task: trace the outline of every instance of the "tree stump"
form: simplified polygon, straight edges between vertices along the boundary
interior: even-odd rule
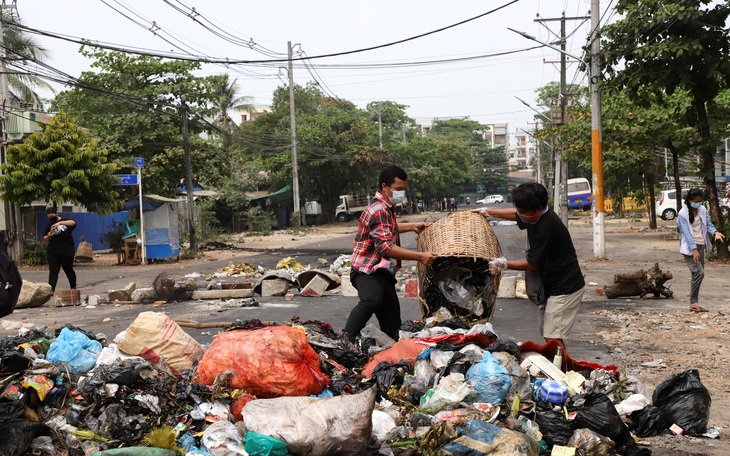
[[[657,262],[649,271],[640,270],[614,275],[614,284],[604,286],[604,293],[607,298],[617,298],[638,296],[643,299],[647,294],[652,294],[656,297],[663,296],[667,298],[673,298],[673,291],[666,287],[665,283],[673,278],[672,272],[662,271],[659,267]]]

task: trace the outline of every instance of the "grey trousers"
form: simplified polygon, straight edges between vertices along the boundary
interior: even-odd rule
[[[690,304],[694,304],[699,302],[699,293],[701,284],[704,278],[705,250],[705,245],[697,245],[700,258],[700,262],[695,262],[692,255],[683,255],[686,263],[691,273],[690,296]]]

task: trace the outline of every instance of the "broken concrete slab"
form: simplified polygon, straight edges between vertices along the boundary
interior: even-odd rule
[[[141,288],[135,290],[131,295],[131,300],[137,303],[149,303],[153,302],[157,300],[157,294],[154,288]]]
[[[330,287],[331,281],[324,275],[317,274],[310,280],[309,280],[305,287],[301,290],[300,295],[310,297],[319,297],[323,295],[326,290]]]
[[[341,292],[342,296],[349,297],[358,297],[358,293],[356,288],[351,283],[349,275],[341,276]]]
[[[316,269],[312,269],[300,273],[297,277],[297,282],[300,288],[304,288],[313,278],[317,276],[321,276],[328,281],[328,286],[327,291],[332,290],[340,286],[341,280],[340,276],[336,274],[326,271]]]
[[[46,283],[36,283],[23,280],[22,288],[17,301],[16,308],[33,308],[42,306],[50,300],[53,295],[53,292],[50,285]]]
[[[524,279],[519,278],[516,280],[515,287],[515,297],[519,299],[528,299],[528,297],[526,293],[526,284]]]
[[[272,279],[263,281],[261,285],[261,297],[284,296],[288,290],[290,286],[290,282],[284,279]]]
[[[506,276],[504,274],[501,278],[497,298],[515,298],[515,287],[517,276]]]
[[[119,301],[132,301],[132,294],[136,289],[136,285],[133,281],[123,288],[118,290],[108,290],[108,298],[110,302]]]
[[[192,299],[197,300],[228,299],[232,299],[249,298],[254,296],[253,289],[231,289],[227,290],[196,290],[193,292]]]
[[[262,294],[262,285],[265,281],[272,280],[282,279],[287,281],[291,285],[296,285],[291,273],[285,270],[275,270],[267,273],[258,280],[253,289],[255,294]]]

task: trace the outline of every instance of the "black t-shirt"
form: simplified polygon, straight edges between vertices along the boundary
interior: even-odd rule
[[[65,230],[50,237],[48,241],[47,252],[59,255],[71,256],[75,256],[75,244],[72,235],[73,230],[75,229],[75,225],[73,226],[65,226]],[[57,221],[49,221],[44,231],[45,235],[49,235],[52,225]],[[58,221],[63,220],[59,218]]]
[[[517,216],[517,223],[520,229],[526,229],[530,246],[527,256],[527,260],[530,264],[538,267],[544,284],[546,297],[563,295],[575,292],[586,285],[578,262],[576,252],[568,230],[559,217],[553,210],[549,209],[535,224],[526,224]]]

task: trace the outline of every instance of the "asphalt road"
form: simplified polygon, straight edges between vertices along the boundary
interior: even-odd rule
[[[20,309],[3,320],[24,321],[53,328],[69,323],[96,333],[102,333],[111,338],[130,325],[139,313],[145,311],[163,312],[176,319],[187,319],[202,322],[229,322],[256,318],[265,321],[287,321],[296,315],[303,321],[316,320],[330,323],[337,332],[343,328],[350,311],[357,302],[356,298],[329,292],[322,298],[309,298],[296,295],[290,302],[281,297],[257,298],[259,307],[238,307],[236,302],[208,301],[170,302],[159,308],[151,304],[123,305],[100,305],[95,308],[76,307]],[[148,286],[158,273],[165,271],[183,275],[193,272],[209,275],[233,261],[253,264],[271,268],[283,257],[294,256],[303,264],[317,264],[318,258],[326,258],[331,264],[341,253],[350,254],[353,235],[339,235],[323,241],[304,245],[292,250],[277,249],[264,251],[241,251],[241,256],[231,259],[217,260],[195,265],[184,262],[168,265],[122,266],[105,267],[83,266],[79,268],[79,286],[83,294],[99,292],[122,287],[130,282],[136,282],[139,287]],[[498,299],[492,323],[498,335],[518,341],[541,341],[537,327],[537,311],[529,301],[517,299]],[[577,358],[606,364],[612,362],[605,347],[582,341],[580,335],[592,332],[589,312],[579,315],[574,331],[577,337],[568,340],[569,352]],[[521,258],[527,245],[525,233],[514,226],[493,226],[506,258]],[[402,319],[417,319],[421,317],[417,299],[401,298]],[[188,329],[186,330],[201,343],[208,344],[219,330]],[[47,277],[46,269],[22,270],[24,280],[43,282]],[[405,233],[402,237],[403,247],[416,249],[415,233]],[[15,330],[0,329],[0,335],[16,334]],[[416,263],[406,262],[403,269],[408,270]],[[66,279],[62,273],[61,284]]]

